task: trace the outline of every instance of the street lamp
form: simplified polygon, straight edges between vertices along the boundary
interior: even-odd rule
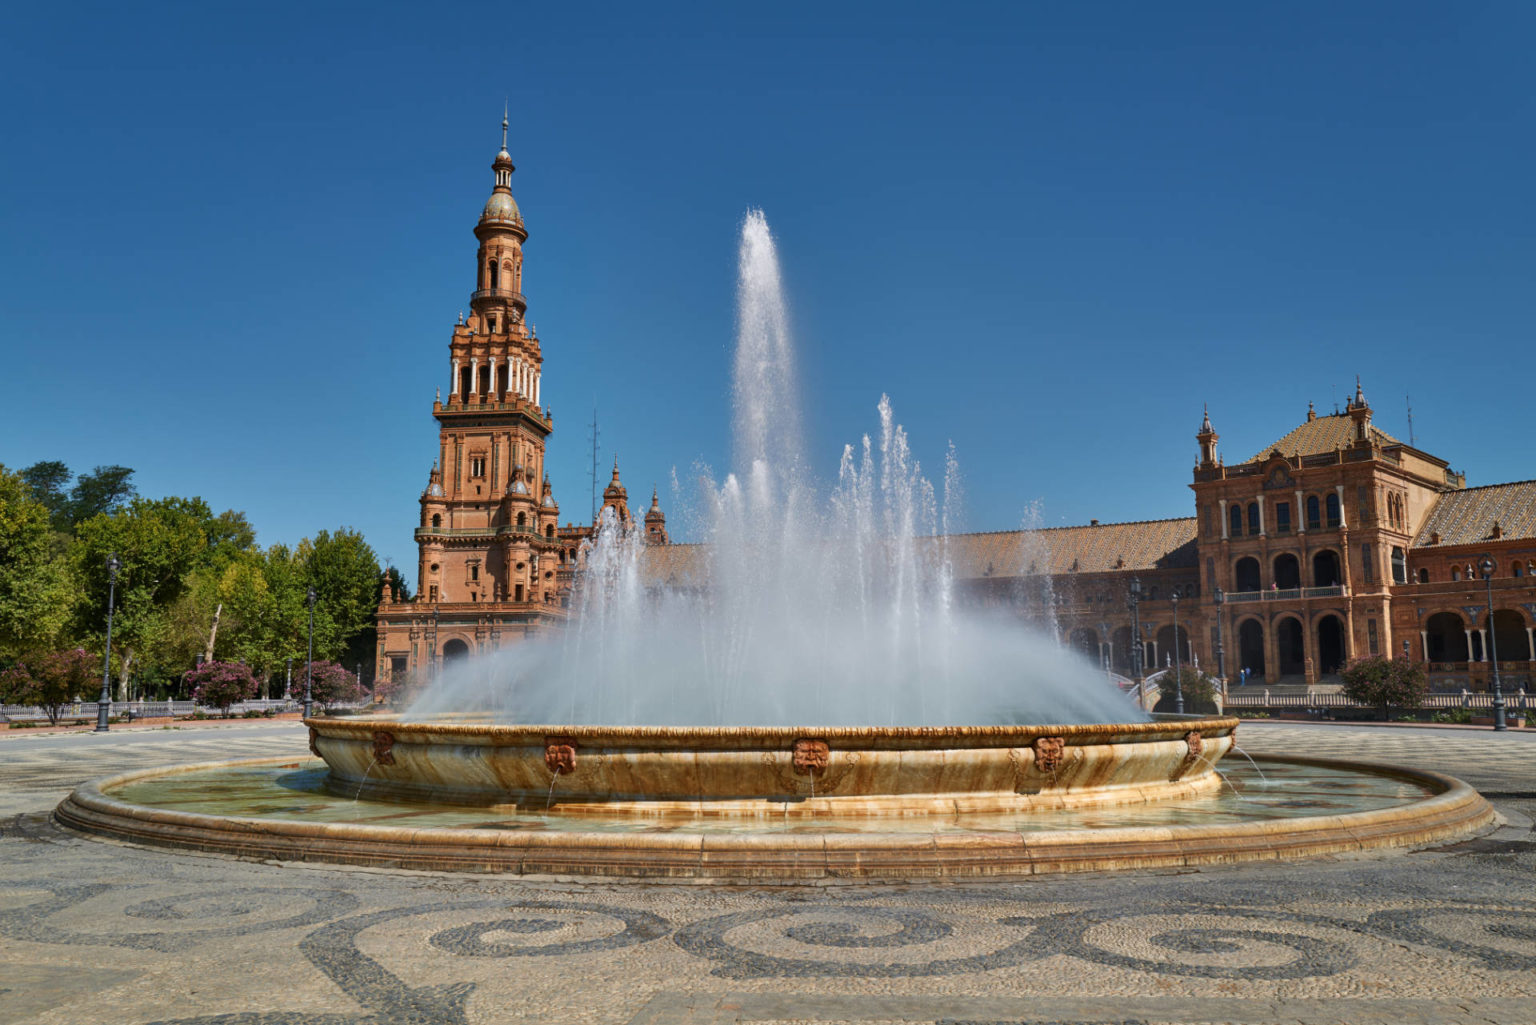
[[[1497,653],[1495,626],[1493,620],[1493,603],[1491,582],[1495,564],[1491,557],[1484,556],[1479,565],[1487,590],[1487,615],[1489,650],[1489,655],[1492,665],[1493,706],[1494,716],[1494,730],[1499,731],[1507,730],[1504,699],[1502,693]]]
[[[1179,631],[1177,614],[1179,597],[1176,591],[1171,596],[1173,623],[1173,654],[1175,693],[1175,710],[1177,714],[1183,715],[1185,710],[1182,689],[1179,646]]]
[[[310,586],[307,591],[306,599],[309,615],[308,652],[306,664],[306,681],[303,708],[303,718],[308,719],[312,713],[312,675],[313,653],[314,611],[317,598],[314,588]]]
[[[1221,681],[1224,696],[1226,692],[1226,684],[1223,637],[1223,620],[1225,597],[1223,590],[1217,586],[1214,591],[1213,597],[1216,608],[1216,626],[1215,651],[1217,662],[1218,676]]]
[[[121,565],[114,551],[106,564],[109,571],[109,597],[103,678],[101,691],[98,702],[96,732],[108,732],[111,700],[110,689],[110,651],[113,614],[115,602],[115,584]]]
[[[434,604],[430,640],[429,663],[429,672],[431,680],[435,682],[437,675],[438,664],[437,643],[437,638],[439,614],[439,608]]]
[[[1110,624],[1106,621],[1101,621],[1099,625],[1101,637],[1103,638],[1101,653],[1107,679],[1112,677],[1112,644],[1110,634]]]
[[[1142,676],[1142,656],[1138,606],[1141,599],[1141,588],[1139,577],[1133,576],[1129,586],[1127,603],[1132,615],[1131,662],[1132,676],[1140,684]]]

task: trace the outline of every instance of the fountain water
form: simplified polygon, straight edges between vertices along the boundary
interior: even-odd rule
[[[739,318],[735,366],[735,471],[718,482],[702,473],[698,482],[705,544],[688,548],[692,574],[683,581],[659,581],[643,537],[607,516],[587,554],[571,628],[560,638],[515,647],[455,665],[405,713],[405,721],[430,721],[473,710],[496,722],[622,725],[899,726],[1144,721],[1141,710],[1105,682],[1102,672],[1021,621],[957,608],[945,530],[957,519],[959,475],[953,452],[948,458],[941,497],[923,474],[886,396],[878,401],[879,431],[843,449],[836,485],[823,498],[801,450],[793,355],[775,245],[761,211],[751,211],[743,224],[740,247]]]

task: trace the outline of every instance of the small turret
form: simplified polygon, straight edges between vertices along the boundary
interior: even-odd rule
[[[645,530],[645,539],[648,544],[669,544],[665,523],[665,517],[659,505],[659,499],[657,491],[653,488],[652,503],[644,518]]]
[[[1372,411],[1365,398],[1358,374],[1355,397],[1345,406],[1353,423],[1352,443],[1356,445],[1366,445],[1370,443],[1372,427],[1371,423]]]
[[[1214,431],[1209,416],[1207,405],[1204,411],[1202,426],[1196,436],[1200,452],[1200,461],[1199,466],[1204,469],[1214,468],[1218,464],[1217,449],[1216,444],[1220,436]]]
[[[618,522],[623,525],[628,525],[630,521],[630,514],[627,504],[627,492],[621,481],[617,457],[616,456],[610,484],[606,487],[603,493],[603,509],[612,508]]]

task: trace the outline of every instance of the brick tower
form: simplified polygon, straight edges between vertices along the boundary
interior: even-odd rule
[[[558,527],[558,508],[544,469],[545,443],[552,430],[552,414],[541,403],[542,350],[534,327],[526,318],[527,301],[522,292],[523,248],[528,236],[510,186],[514,166],[506,147],[507,120],[504,115],[502,145],[493,162],[494,187],[476,226],[476,279],[468,319],[461,314],[449,341],[450,385],[446,401],[434,400],[432,412],[439,425],[439,456],[419,501],[417,601],[401,602],[387,592],[379,611],[378,677],[397,678],[401,672],[432,673],[440,662],[502,646],[563,621],[579,542],[590,530]]]

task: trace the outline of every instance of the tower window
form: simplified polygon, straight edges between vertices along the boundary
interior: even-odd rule
[[[1279,533],[1289,533],[1291,528],[1290,511],[1290,505],[1286,502],[1278,502],[1275,507],[1276,519],[1276,531]]]
[[[1241,507],[1237,505],[1233,505],[1229,510],[1230,532],[1231,536],[1238,537],[1242,535],[1243,515]]]
[[[526,526],[526,513],[522,512],[518,512],[516,520],[516,525],[520,527]]]
[[[1250,503],[1248,507],[1248,532],[1252,535],[1258,535],[1261,531],[1261,524],[1260,509],[1258,503]]]
[[[480,568],[478,564],[471,564],[470,569],[470,579],[473,581],[479,581],[479,570]]]
[[[1339,527],[1341,519],[1341,505],[1337,493],[1329,493],[1326,499],[1326,506],[1327,526],[1332,527]]]
[[[471,458],[471,477],[484,477],[486,459],[482,456],[476,456]]]
[[[1418,572],[1418,583],[1430,583],[1430,571],[1426,568],[1420,568]]]
[[[499,266],[494,260],[488,265],[489,279],[489,288],[494,290],[500,288],[500,271]]]
[[[1318,497],[1313,495],[1306,498],[1306,520],[1308,529],[1319,529],[1321,525],[1321,509]]]
[[[431,524],[434,529],[437,529],[441,527],[441,514],[433,514],[431,520]]]
[[[1395,546],[1391,550],[1392,577],[1395,583],[1407,583],[1407,576],[1406,555],[1403,548]]]

